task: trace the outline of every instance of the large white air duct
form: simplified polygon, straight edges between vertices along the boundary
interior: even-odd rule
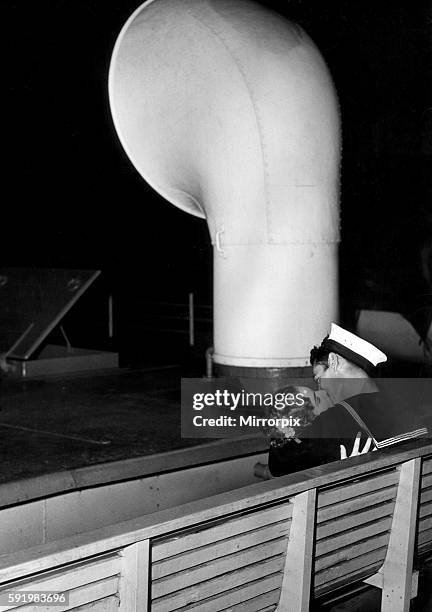
[[[206,218],[214,248],[214,361],[230,366],[290,367],[307,366],[310,347],[322,339],[337,316],[337,277],[339,138],[338,107],[332,82],[319,51],[301,28],[253,2],[233,0],[150,0],[137,9],[124,26],[114,48],[109,77],[109,95],[114,122],[121,142],[136,169],[155,190],[173,204],[196,216]]]

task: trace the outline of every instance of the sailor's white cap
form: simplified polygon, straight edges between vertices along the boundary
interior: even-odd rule
[[[380,350],[372,344],[352,333],[333,323],[332,322],[330,334],[325,342],[327,347],[351,361],[362,367],[367,366],[376,366],[380,363],[387,361],[387,356]]]

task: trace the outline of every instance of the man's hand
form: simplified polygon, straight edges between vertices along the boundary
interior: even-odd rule
[[[361,432],[358,432],[355,439],[352,452],[348,457],[347,452],[347,451],[344,445],[340,445],[340,451],[341,459],[345,459],[363,454],[365,454],[369,452],[372,442],[372,438],[369,436],[362,450],[360,448]],[[377,450],[374,447],[373,451]]]

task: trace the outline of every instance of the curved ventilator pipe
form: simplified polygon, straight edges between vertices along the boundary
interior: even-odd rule
[[[179,208],[207,220],[214,250],[214,362],[236,366],[285,367],[307,365],[310,346],[320,341],[337,315],[338,170],[339,162],[339,123],[337,103],[331,79],[319,51],[301,28],[252,2],[233,0],[151,0],[137,9],[124,26],[115,45],[109,76],[109,94],[113,118],[120,140],[136,169],[155,190]]]

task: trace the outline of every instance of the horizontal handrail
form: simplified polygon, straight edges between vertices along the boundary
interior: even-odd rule
[[[251,485],[148,515],[59,540],[19,552],[0,556],[0,583],[12,580],[123,547],[145,540],[197,525],[232,514],[253,509],[258,506],[278,502],[308,490],[328,486],[355,479],[368,474],[393,467],[417,457],[423,457],[432,454],[432,443],[428,440],[405,444],[403,452],[395,448],[324,465],[268,481]]]

